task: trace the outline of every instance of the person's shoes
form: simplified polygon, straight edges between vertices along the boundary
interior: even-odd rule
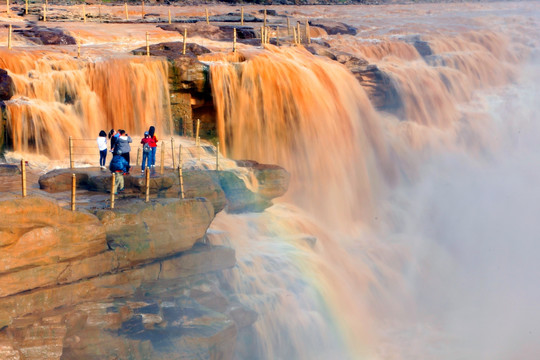
[[[141,170],[141,173],[144,173],[145,171],[146,170]]]
[[[126,189],[124,188],[120,189],[119,188],[118,192],[122,192]]]

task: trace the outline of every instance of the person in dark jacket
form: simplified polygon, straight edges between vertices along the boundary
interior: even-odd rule
[[[120,134],[113,129],[111,129],[108,134],[108,138],[110,139],[110,151],[113,152],[116,141],[119,135]]]
[[[123,130],[119,130],[119,136],[117,140],[116,141],[114,151],[113,150],[114,155],[121,155],[127,161],[128,165],[128,171],[127,171],[129,174],[130,165],[129,167],[130,159],[130,154],[129,154],[131,150],[130,143],[132,143],[132,140],[130,136]]]
[[[115,173],[115,182],[113,191],[116,195],[118,191],[124,191],[124,179],[123,175],[128,173],[129,169],[129,165],[123,156],[115,154],[112,159],[109,166],[110,171]]]

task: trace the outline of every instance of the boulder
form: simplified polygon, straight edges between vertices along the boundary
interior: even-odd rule
[[[74,37],[65,33],[63,29],[59,28],[51,28],[43,26],[34,26],[24,29],[18,30],[14,30],[14,33],[19,34],[25,37],[29,40],[35,43],[42,45],[75,45],[76,41]]]
[[[119,253],[119,262],[126,261],[133,265],[137,263],[172,255],[192,248],[196,241],[203,238],[214,216],[214,210],[210,202],[202,198],[196,199],[159,199],[146,203],[139,200],[133,201],[121,202],[112,210],[99,210],[95,213],[104,226],[109,247]]]
[[[227,38],[232,39],[233,39],[234,35],[234,30],[236,27],[237,39],[241,40],[246,39],[255,39],[257,36],[255,31],[253,27],[247,26],[220,25],[222,26],[219,26],[220,30],[224,33]]]
[[[236,162],[239,167],[248,168],[253,172],[258,182],[257,187],[257,194],[267,199],[273,199],[284,195],[287,191],[290,179],[290,174],[283,168],[277,165],[263,164],[250,160],[238,160]]]
[[[316,27],[320,27],[326,31],[328,35],[335,35],[339,34],[356,35],[358,31],[353,27],[344,23],[339,22],[335,21],[325,20],[318,20],[314,21],[309,21],[310,26]]]
[[[0,176],[7,176],[20,175],[21,172],[18,165],[14,164],[0,164]]]
[[[372,103],[376,108],[394,113],[398,115],[403,111],[403,104],[396,84],[388,74],[381,70],[375,65],[370,65],[366,66],[362,66],[354,67],[350,69],[360,83],[366,91]]]
[[[0,274],[30,267],[42,266],[77,258],[90,257],[105,250],[107,247],[104,229],[95,216],[88,214],[66,210],[58,206],[55,202],[40,197],[28,197],[19,199],[0,201],[0,211],[2,218],[0,225],[0,259]]]
[[[169,60],[174,60],[174,59],[182,56],[183,46],[183,42],[167,42],[163,43],[155,44],[149,46],[150,56],[160,56],[165,57]],[[195,43],[186,43],[186,56],[193,58],[193,55],[198,56],[203,54],[210,53],[210,50],[202,46]],[[132,49],[132,54],[137,55],[146,55],[147,51],[146,46],[133,50]]]
[[[0,101],[10,100],[14,93],[14,86],[12,78],[8,75],[7,71],[3,69],[0,69]]]
[[[88,185],[89,174],[100,174],[104,173],[98,168],[76,168],[72,169],[57,169],[49,172],[41,176],[38,181],[41,190],[54,193],[55,192],[70,191],[72,186],[72,174],[76,174],[76,182],[77,188],[86,188]]]
[[[225,38],[223,33],[218,26],[212,24],[208,24],[204,21],[200,21],[193,23],[171,24],[157,25],[162,29],[166,31],[175,31],[183,35],[185,29],[187,32],[188,38],[192,38],[197,36],[209,39],[216,40],[221,40]]]

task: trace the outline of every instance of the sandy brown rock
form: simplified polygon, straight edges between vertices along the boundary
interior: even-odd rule
[[[13,81],[9,75],[8,74],[6,70],[2,69],[0,69],[0,101],[7,100],[11,99],[14,93],[14,86]]]
[[[0,274],[22,268],[47,265],[71,259],[90,257],[106,249],[105,231],[95,216],[78,212],[72,212],[62,208],[52,201],[36,197],[29,197],[21,199],[0,201],[0,212],[2,216],[0,223]]]
[[[103,224],[106,230],[109,247],[122,249],[121,261],[126,260],[133,264],[151,258],[160,258],[190,249],[198,239],[203,237],[214,216],[214,211],[211,203],[204,199],[162,199],[148,203],[137,201],[121,204],[113,210],[100,210],[96,214]]]

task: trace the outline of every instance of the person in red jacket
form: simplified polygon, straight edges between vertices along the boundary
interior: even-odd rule
[[[151,169],[155,167],[156,156],[158,140],[156,136],[155,135],[155,127],[151,125],[148,132],[150,137],[153,141],[153,145],[149,145],[151,146],[151,156],[150,163]]]
[[[143,174],[145,170],[145,166],[150,168],[151,163],[152,151],[152,147],[155,148],[155,144],[154,139],[150,137],[149,132],[145,132],[144,134],[144,138],[140,141],[143,146],[143,152],[142,165],[141,167]]]

